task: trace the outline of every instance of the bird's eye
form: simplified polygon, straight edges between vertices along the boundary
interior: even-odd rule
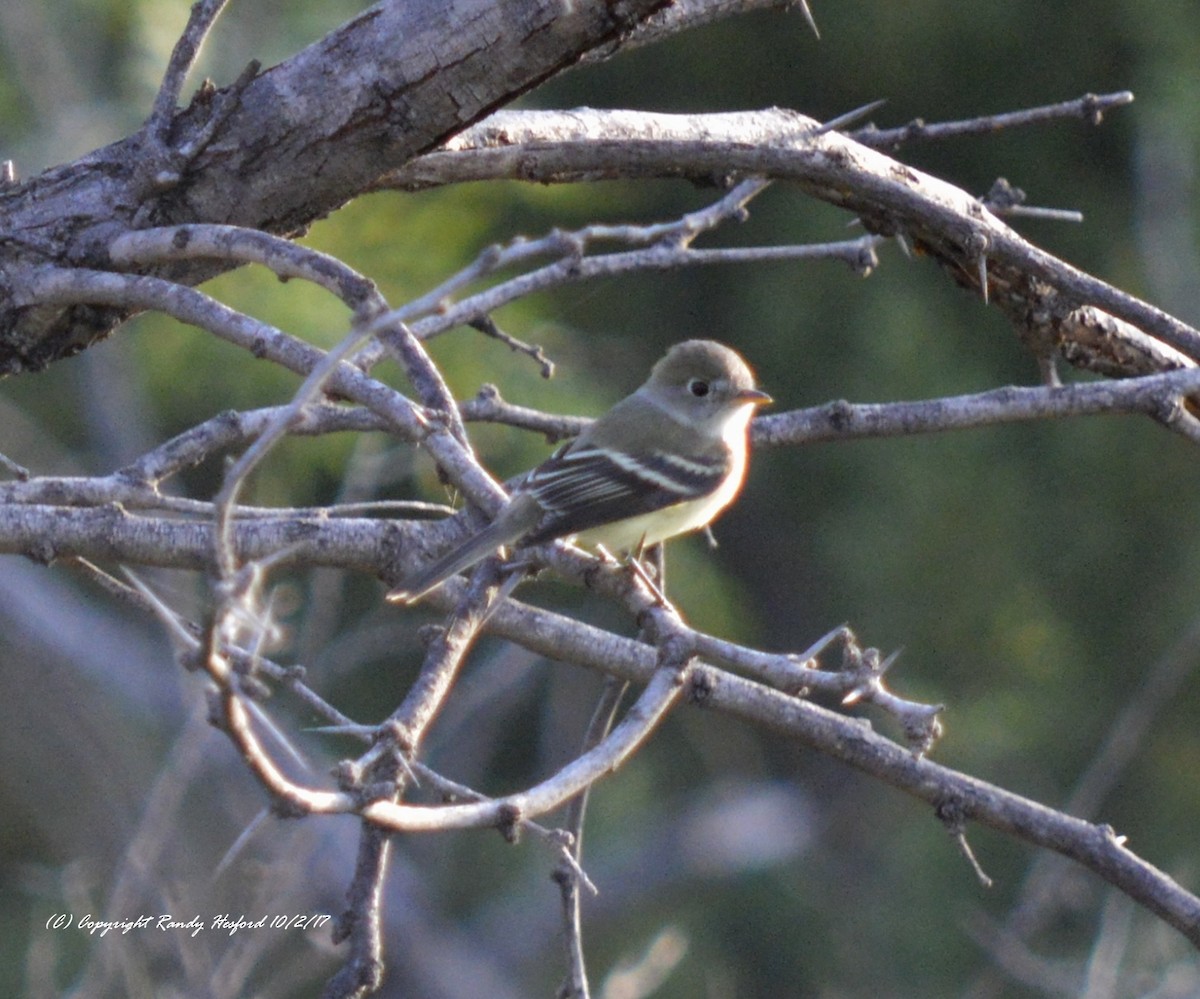
[[[708,382],[699,378],[693,378],[687,384],[688,391],[694,396],[698,398],[702,398],[708,395],[710,391],[710,386]]]

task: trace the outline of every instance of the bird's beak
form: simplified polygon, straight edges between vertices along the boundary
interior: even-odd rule
[[[737,392],[737,398],[740,402],[747,403],[756,406],[764,406],[772,404],[774,401],[770,395],[763,391],[756,389],[745,389]]]

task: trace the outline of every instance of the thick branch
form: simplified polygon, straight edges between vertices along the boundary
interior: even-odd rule
[[[582,109],[566,112],[500,112],[384,179],[387,185],[409,188],[498,177],[547,182],[656,177],[686,178],[698,183],[724,182],[732,176],[757,175],[793,181],[811,195],[855,212],[870,231],[901,237],[944,266],[958,283],[980,293],[1007,313],[1038,357],[1057,352],[1072,364],[1105,374],[1142,374],[1184,365],[1200,357],[1200,332],[1029,243],[989,211],[977,198],[935,177],[924,174],[836,132],[821,133],[819,122],[786,110],[697,115],[675,115]],[[1129,95],[1113,95],[1112,103],[1123,104]]]
[[[15,308],[10,297],[21,288],[23,268],[32,262],[107,267],[107,245],[123,232],[148,225],[195,222],[234,224],[292,235],[364,190],[377,176],[399,165],[577,61],[583,53],[602,45],[614,45],[666,0],[627,0],[621,3],[563,5],[555,0],[517,0],[501,4],[486,0],[385,0],[288,60],[223,92],[203,91],[170,125],[171,148],[190,150],[191,157],[164,186],[144,169],[145,155],[159,156],[160,124],[17,186],[0,189],[0,374],[37,369],[106,335],[127,312],[90,306]],[[188,262],[158,272],[193,285],[228,265]],[[205,131],[216,115],[220,118],[210,137]]]

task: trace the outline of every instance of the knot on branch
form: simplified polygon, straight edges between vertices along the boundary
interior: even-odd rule
[[[523,819],[521,807],[507,802],[500,805],[497,818],[496,827],[508,844],[518,844],[520,837],[520,830]]]
[[[374,744],[377,749],[394,750],[402,756],[410,756],[414,751],[414,738],[408,727],[396,720],[389,720],[378,726],[375,733]],[[446,629],[438,629],[441,633]]]
[[[886,674],[899,658],[901,652],[897,651],[885,657],[877,648],[861,648],[856,637],[850,629],[844,629],[843,640],[842,672],[850,686],[843,698],[843,704],[847,705],[866,700],[883,707],[899,720],[911,752],[918,757],[926,756],[944,732],[939,716],[945,707],[940,704],[924,704],[897,697],[888,690],[884,681]]]
[[[54,544],[47,539],[38,539],[25,547],[23,552],[26,558],[41,566],[49,566],[58,556],[57,549]]]
[[[878,241],[870,236],[861,240],[857,249],[849,263],[856,275],[864,278],[870,276],[879,265],[879,260],[876,248]]]
[[[437,624],[427,624],[417,628],[417,638],[419,642],[423,647],[428,648],[445,636],[446,629],[443,625]]]
[[[718,674],[713,670],[706,668],[697,668],[689,671],[686,678],[686,685],[685,695],[688,702],[700,707],[705,707],[711,699],[718,682]]]
[[[830,401],[824,408],[825,418],[831,428],[838,432],[848,432],[854,424],[854,407],[845,399]]]
[[[305,817],[310,813],[308,808],[304,806],[300,800],[273,794],[269,808],[272,815],[277,818],[284,819],[296,819]]]
[[[962,833],[970,816],[966,803],[960,796],[946,796],[935,802],[934,811],[937,818],[952,835],[958,835]]]
[[[1007,209],[1023,205],[1027,198],[1026,192],[1022,189],[1013,185],[1004,177],[998,177],[993,183],[987,194],[981,199],[983,204],[990,210],[994,212],[1002,212]]]
[[[1103,105],[1100,98],[1095,93],[1087,93],[1080,101],[1081,116],[1091,125],[1097,126],[1103,122]]]
[[[1127,850],[1127,837],[1121,834],[1118,834],[1110,824],[1104,823],[1094,826],[1096,832],[1102,840],[1103,844],[1108,847],[1113,847],[1123,851]]]
[[[354,761],[341,760],[332,768],[331,773],[339,790],[347,792],[356,793],[360,790],[362,783],[362,769]]]

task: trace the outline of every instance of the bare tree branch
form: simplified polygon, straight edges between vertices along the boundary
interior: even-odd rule
[[[70,260],[81,266],[105,268],[108,246],[122,233],[142,226],[204,222],[232,224],[290,236],[362,191],[379,176],[570,65],[596,46],[615,45],[665,0],[564,6],[551,0],[524,0],[499,6],[485,0],[384,0],[285,62],[235,84],[228,92],[204,91],[170,122],[172,149],[186,151],[187,164],[168,185],[146,187],[143,152],[164,136],[165,105],[171,101],[191,46],[183,41],[149,128],[71,164],[0,191],[5,280],[0,289],[0,373],[36,370],[105,336],[128,312],[117,307],[21,308],[13,304],[28,266]],[[172,269],[173,279],[195,285],[230,265],[198,263]],[[198,25],[217,9],[205,7]]]
[[[588,789],[627,762],[681,702],[716,711],[827,754],[928,804],[978,870],[965,835],[973,821],[1077,861],[1200,947],[1200,900],[1128,849],[1118,834],[931,761],[943,708],[898,695],[885,682],[897,656],[862,646],[850,627],[836,628],[800,653],[773,653],[724,640],[685,623],[650,577],[594,558],[563,542],[488,560],[428,597],[445,621],[427,629],[418,677],[380,725],[364,725],[303,682],[302,671],[267,658],[281,629],[271,577],[279,568],[327,566],[389,580],[504,504],[506,491],[475,456],[466,421],[497,421],[562,439],[588,423],[506,403],[495,389],[459,405],[424,342],[466,324],[546,362],[537,350],[500,331],[490,313],[534,293],[600,277],[713,263],[834,258],[868,275],[887,237],[928,254],[957,282],[1004,312],[1050,376],[1055,358],[1124,381],[1017,388],[911,403],[860,406],[838,401],[755,421],[756,446],[934,432],[1026,420],[1137,412],[1200,442],[1200,331],[1035,247],[997,217],[1023,210],[1021,193],[1000,183],[982,200],[877,150],[1077,116],[1092,122],[1133,98],[1125,92],[959,122],[840,134],[875,105],[823,124],[789,110],[680,116],[613,111],[492,112],[567,67],[747,9],[780,2],[630,0],[602,5],[385,0],[291,59],[262,73],[255,64],[221,92],[204,86],[186,110],[176,109],[184,79],[225,0],[200,0],[179,40],[147,123],[136,135],[29,182],[0,189],[0,373],[31,370],[85,347],[142,308],[170,315],[297,375],[300,384],[287,404],[210,418],[108,475],[43,477],[0,455],[0,464],[16,481],[0,483],[0,550],[46,563],[67,559],[106,589],[160,620],[184,668],[203,671],[212,715],[279,816],[357,816],[359,856],[335,939],[350,941],[348,957],[324,994],[356,997],[380,988],[383,964],[383,894],[394,834],[471,828],[532,829],[559,851],[572,994],[587,995],[579,904],[581,822]],[[286,239],[356,194],[378,186],[409,189],[481,179],[587,181],[612,177],[682,177],[719,190],[706,207],[649,225],[596,224],[494,246],[423,294],[394,308],[364,274]],[[419,758],[478,636],[491,635],[642,688],[616,727],[599,726],[578,756],[519,791],[493,796],[436,773]],[[315,511],[241,506],[237,498],[264,457],[289,435],[379,430],[427,453],[469,506],[435,523],[359,518],[363,503]],[[351,310],[342,343],[325,351],[190,287],[246,262],[326,288]],[[695,245],[746,214],[754,198],[777,180],[853,214],[869,234],[847,243],[726,248]],[[335,780],[296,770],[297,754],[259,700],[278,684],[338,733],[369,742],[361,756],[338,765]],[[612,604],[642,630],[637,640],[508,598],[526,575],[544,567]],[[201,622],[187,619],[143,581],[124,585],[104,565],[122,562],[206,571],[210,587]],[[162,495],[158,486],[195,463],[230,458],[213,501]],[[893,719],[907,746],[805,699],[815,692]],[[412,389],[412,400],[370,373],[388,355],[398,361]],[[1114,903],[1103,925],[1104,939],[1124,945],[1130,910]],[[567,833],[534,821],[575,801]],[[403,514],[446,512],[444,507],[404,504]]]
[[[172,120],[176,112],[183,85],[199,54],[201,46],[229,0],[200,0],[192,7],[187,25],[175,45],[153,106],[148,124],[149,130],[159,144],[165,147]]]
[[[810,195],[853,211],[871,231],[901,237],[941,263],[958,283],[974,290],[1006,312],[1037,357],[1057,353],[1072,364],[1107,374],[1140,374],[1200,358],[1200,332],[1033,246],[989,212],[978,199],[940,180],[901,165],[847,137],[820,131],[819,123],[790,111],[771,111],[689,116],[582,109],[570,112],[501,112],[454,138],[442,150],[420,158],[387,181],[409,187],[471,179],[506,177],[543,182],[591,180],[609,177],[686,177],[701,183],[731,176],[757,175],[793,181]],[[1112,107],[1127,102],[1127,93],[1094,99]]]
[[[1022,127],[1069,118],[1080,118],[1092,125],[1099,125],[1106,112],[1133,102],[1135,96],[1127,90],[1105,95],[1088,94],[1078,99],[1018,111],[980,116],[968,120],[930,124],[918,119],[899,128],[881,129],[869,125],[852,133],[853,138],[874,148],[896,151],[909,141],[925,141],[967,136],[987,136],[1003,129]]]
[[[1200,902],[1124,848],[1112,834],[915,756],[869,730],[860,723],[743,678],[696,663],[686,685],[689,699],[799,740],[878,777],[939,808],[950,802],[970,821],[980,822],[1077,859],[1195,941]],[[556,659],[571,661],[642,683],[655,676],[655,650],[544,611],[509,603],[496,609],[487,622],[488,630]],[[416,830],[505,823],[540,813],[594,779],[594,764],[584,764],[551,780],[542,789],[488,802],[434,809],[377,802],[363,807],[365,817],[392,827]],[[348,795],[295,787],[259,750],[244,709],[231,689],[221,698],[228,727],[252,767],[277,798],[307,812],[343,811],[356,807]],[[619,758],[639,744],[651,724],[671,702],[654,694],[645,714],[615,736]],[[457,606],[459,586],[453,583],[429,598],[448,610]],[[378,524],[359,542],[363,550],[379,551]],[[192,542],[198,559],[212,557],[210,542],[197,536]],[[349,528],[351,522],[337,521],[321,525],[321,533]],[[662,696],[681,690],[673,680]],[[192,530],[201,536],[212,530],[196,525]],[[226,673],[219,669],[215,677],[224,686]],[[291,557],[305,557],[302,549]]]

